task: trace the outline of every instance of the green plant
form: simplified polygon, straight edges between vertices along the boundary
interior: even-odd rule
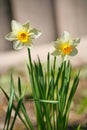
[[[68,121],[69,112],[71,103],[77,87],[79,80],[79,71],[78,73],[75,77],[73,83],[71,83],[71,71],[72,73],[71,65],[69,61],[67,63],[66,61],[62,62],[60,66],[57,66],[56,61],[56,56],[54,59],[53,64],[51,64],[50,57],[49,53],[48,52],[47,63],[47,68],[45,72],[44,71],[43,67],[39,58],[37,64],[36,62],[32,63],[31,54],[30,56],[30,51],[28,48],[29,58],[29,62],[28,69],[31,82],[32,89],[34,101],[35,103],[36,113],[38,128],[38,130],[46,129],[49,130],[56,130],[60,129],[62,130],[66,130],[67,125]]]
[[[9,96],[1,86],[0,88],[5,95],[8,101],[8,105],[7,112],[6,116],[3,130],[13,130],[14,125],[16,120],[17,115],[25,126],[27,128],[33,130],[33,127],[31,122],[29,118],[28,117],[25,106],[24,105],[23,101],[25,93],[25,90],[24,92],[20,89],[22,89],[21,86],[21,82],[19,77],[18,80],[18,96],[15,90],[15,88],[12,75],[11,75],[10,90],[10,94]],[[11,119],[12,111],[16,111],[15,112],[13,120]],[[23,115],[23,116],[21,115],[19,111],[21,111]]]
[[[30,50],[28,47],[29,64],[27,64],[28,71],[32,90],[33,99],[35,106],[35,108],[37,123],[38,130],[44,130],[42,129],[49,130],[65,130],[67,129],[69,113],[71,104],[79,82],[79,72],[75,75],[73,80],[71,80],[72,78],[72,66],[69,60],[66,59],[68,55],[72,56],[76,55],[78,51],[77,50],[77,46],[80,41],[79,39],[74,39],[73,41],[70,37],[70,35],[68,32],[64,32],[61,37],[54,42],[54,45],[55,49],[52,54],[54,57],[53,62],[51,62],[50,54],[48,53],[47,57],[46,68],[42,65],[40,58],[38,56],[38,61],[32,61]],[[13,130],[14,125],[16,120],[17,115],[18,116],[27,129],[34,130],[34,127],[27,113],[23,100],[25,95],[25,91],[22,91],[22,87],[21,82],[19,77],[18,80],[18,94],[16,93],[12,76],[11,75],[10,91],[10,95],[8,96],[6,92],[1,88],[1,89],[5,95],[8,100],[8,105],[6,117],[4,126],[3,130],[5,129],[8,130]],[[30,24],[28,23],[22,25],[19,23],[13,20],[12,23],[12,32],[6,35],[6,39],[14,42],[14,48],[17,49],[22,48],[20,47],[26,46],[30,47],[32,43],[32,39],[35,38],[41,34],[36,28],[32,29],[30,28]],[[60,56],[59,55],[61,56],[62,62],[58,65],[56,58],[56,56]],[[15,112],[14,117],[12,122],[10,121],[12,112],[13,109]],[[23,118],[20,113],[20,111],[23,115]],[[15,105],[15,101],[16,103],[18,105]]]

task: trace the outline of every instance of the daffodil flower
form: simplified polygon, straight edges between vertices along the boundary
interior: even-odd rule
[[[31,28],[30,23],[28,22],[24,24],[23,25],[18,22],[14,20],[12,20],[11,24],[12,32],[8,33],[5,37],[5,39],[7,39],[9,41],[13,42],[13,48],[16,49],[20,49],[24,46],[30,47],[32,44],[32,39],[38,38],[41,34],[41,32],[35,28]]]
[[[51,53],[53,54],[51,55],[58,56],[60,55],[64,58],[69,55],[70,56],[75,56],[78,52],[77,48],[76,48],[80,41],[80,39],[71,39],[70,34],[68,32],[64,31],[61,37],[57,39],[54,43],[55,50]]]

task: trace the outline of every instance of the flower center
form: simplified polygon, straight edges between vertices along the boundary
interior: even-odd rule
[[[66,55],[70,54],[73,48],[72,46],[66,43],[67,44],[63,44],[62,47],[62,54]]]
[[[29,39],[28,32],[24,30],[20,30],[22,31],[19,31],[17,37],[19,41],[25,43],[29,41]]]

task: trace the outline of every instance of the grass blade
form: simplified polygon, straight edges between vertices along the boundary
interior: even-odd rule
[[[9,124],[10,124],[10,118],[11,118],[12,108],[13,108],[13,100],[14,100],[14,83],[13,83],[13,79],[11,74],[11,83],[10,83],[10,98],[9,98],[8,108],[7,108],[6,118],[5,118],[4,129],[5,129],[5,126],[7,130],[8,130],[9,127]],[[7,126],[7,127],[6,127]]]
[[[13,121],[11,125],[10,130],[13,130],[14,124],[16,120],[16,118],[19,112],[21,105],[22,105],[23,97],[19,99],[21,100],[18,101],[18,105],[17,105],[14,117]]]

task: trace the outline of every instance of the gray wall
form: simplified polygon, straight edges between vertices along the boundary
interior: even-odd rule
[[[9,6],[8,2],[9,4],[9,0],[0,0],[0,51],[6,51],[12,49],[12,47],[11,43],[7,42],[4,38],[4,37],[10,30],[10,24],[9,24],[11,19],[11,15]]]
[[[87,0],[54,0],[55,6],[55,11],[57,30],[59,30],[58,33],[60,34],[65,30],[69,31],[73,36],[79,36],[79,37],[83,36],[87,36]]]
[[[35,27],[41,30],[42,32],[42,36],[38,39],[34,41],[36,45],[39,44],[47,44],[54,40],[65,30],[70,32],[74,37],[78,36],[79,37],[87,36],[87,0],[0,0],[0,51],[4,51],[12,49],[12,44],[6,42],[8,41],[4,40],[4,36],[7,32],[11,31],[10,26],[11,19],[14,19],[22,23],[23,23],[29,20],[31,23],[32,27]],[[12,3],[9,3],[10,2]]]

